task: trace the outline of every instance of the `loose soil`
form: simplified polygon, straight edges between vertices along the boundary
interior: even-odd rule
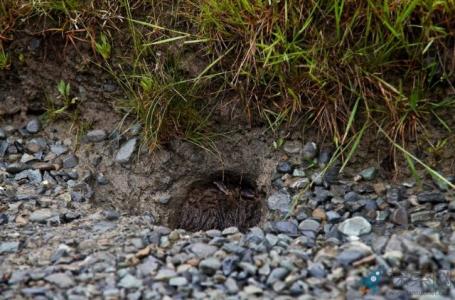
[[[321,144],[328,141],[317,136],[313,130],[303,131],[298,127],[290,127],[274,134],[261,124],[255,127],[246,126],[245,117],[237,112],[226,113],[226,102],[221,101],[214,109],[215,131],[229,133],[219,136],[215,142],[218,152],[211,153],[184,140],[173,140],[151,154],[143,144],[133,161],[127,165],[119,165],[112,160],[119,146],[133,135],[130,125],[135,124],[134,118],[123,118],[124,114],[115,105],[125,96],[110,75],[90,62],[93,58],[90,47],[83,44],[77,49],[64,44],[59,37],[50,36],[43,39],[26,35],[18,38],[9,46],[12,55],[24,54],[22,63],[13,64],[10,70],[0,71],[0,117],[16,124],[23,124],[30,115],[40,115],[46,111],[50,102],[56,106],[60,106],[56,89],[57,83],[62,79],[71,84],[73,96],[78,97],[78,104],[71,113],[78,118],[74,120],[62,119],[47,125],[44,134],[53,139],[72,139],[77,146],[76,154],[80,160],[78,168],[104,174],[112,184],[103,186],[95,184],[94,205],[120,209],[132,214],[149,212],[158,223],[174,227],[181,227],[190,230],[220,229],[236,225],[242,230],[260,223],[268,213],[264,210],[263,199],[270,190],[270,179],[280,154],[271,146],[278,136],[293,139],[312,140]],[[375,156],[379,153],[388,153],[383,139],[373,136],[361,146],[344,174],[351,176],[366,166],[377,165],[381,167],[380,178],[391,179],[393,175],[388,162],[389,155]],[[79,144],[78,135],[88,128],[96,128],[119,133],[110,139],[109,144]],[[444,148],[435,164],[444,175],[454,174],[453,153]],[[447,135],[438,130],[432,136],[437,140],[446,139]],[[403,164],[401,176],[406,178],[409,174]],[[449,144],[455,142],[453,135],[448,135]],[[220,183],[226,186],[226,192],[214,183]],[[247,191],[252,193],[250,197],[241,196]],[[220,174],[230,174],[226,179],[220,178]]]

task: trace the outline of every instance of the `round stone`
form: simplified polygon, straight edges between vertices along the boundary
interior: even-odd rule
[[[318,221],[311,219],[306,219],[299,224],[299,228],[301,231],[305,231],[318,232],[320,229],[320,225],[321,225]]]
[[[33,134],[39,132],[41,128],[41,123],[38,118],[33,118],[27,123],[26,128],[26,129],[28,132]]]
[[[344,221],[338,226],[338,230],[342,233],[348,236],[359,236],[371,232],[372,226],[365,218],[358,216],[355,217],[351,218]]]

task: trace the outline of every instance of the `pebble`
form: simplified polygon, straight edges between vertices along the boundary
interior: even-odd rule
[[[304,231],[318,232],[320,229],[321,224],[318,221],[310,219],[308,219],[303,221],[298,225],[299,230]]]
[[[234,294],[238,293],[239,289],[237,283],[234,279],[229,277],[230,278],[227,278],[224,284],[226,287],[228,293],[230,294]]]
[[[231,255],[225,258],[222,263],[222,268],[223,274],[227,276],[233,272],[237,266],[239,262],[239,258],[237,256]]]
[[[357,216],[346,220],[339,224],[338,229],[340,232],[348,236],[359,236],[371,232],[372,227],[370,223],[364,218],[360,216]]]
[[[169,280],[169,285],[178,287],[182,286],[186,286],[188,284],[188,280],[184,277],[174,277]]]
[[[290,236],[296,236],[298,233],[298,226],[294,223],[290,221],[277,221],[279,222],[274,222],[272,226],[276,232],[282,233],[286,234]]]
[[[68,152],[68,148],[66,146],[59,144],[55,144],[50,146],[50,150],[57,156],[59,156]]]
[[[73,278],[69,276],[65,273],[55,273],[45,277],[44,279],[48,282],[55,285],[60,288],[64,289],[69,288],[75,285],[75,282]]]
[[[108,178],[102,174],[98,174],[96,177],[96,182],[100,185],[107,185],[109,182]]]
[[[114,221],[119,219],[120,217],[120,213],[117,211],[109,209],[110,210],[106,210],[102,213],[105,219],[109,221]]]
[[[34,211],[30,216],[30,221],[35,222],[41,223],[44,222],[49,219],[55,215],[55,213],[49,209],[41,209]]]
[[[286,141],[284,145],[283,144],[283,149],[286,153],[291,154],[297,154],[301,152],[302,148],[302,143],[299,141]]]
[[[448,208],[448,210],[451,212],[455,212],[455,200],[453,200],[449,203]]]
[[[168,280],[177,276],[177,273],[174,271],[170,269],[160,269],[159,271],[154,278],[157,280]]]
[[[202,243],[196,243],[191,246],[191,252],[195,254],[196,256],[200,258],[204,258],[208,257],[212,255],[216,252],[218,248],[214,246]]]
[[[301,169],[297,168],[296,167],[293,171],[292,176],[295,177],[305,177],[306,175],[305,171]]]
[[[201,270],[203,272],[209,275],[213,275],[221,266],[222,265],[218,258],[213,257],[209,257],[209,258],[203,260],[199,263],[199,267]]]
[[[119,163],[128,163],[130,160],[136,148],[137,142],[137,138],[133,138],[128,141],[121,146],[115,157],[115,161]]]
[[[128,289],[138,288],[142,287],[142,281],[134,276],[130,274],[127,274],[120,280],[119,285],[120,287]]]
[[[21,289],[21,293],[29,297],[30,297],[41,295],[45,295],[47,292],[48,294],[49,288],[47,287],[33,287],[29,288],[25,288]]]
[[[38,170],[25,170],[21,172],[17,174],[16,173],[15,180],[19,181],[19,180],[27,178],[31,184],[37,184],[41,183],[42,179],[42,176],[40,171]]]
[[[386,199],[388,203],[394,205],[398,205],[398,201],[399,203],[402,199],[402,193],[400,189],[396,188],[391,188],[387,190],[386,195]]]
[[[291,164],[289,162],[285,161],[283,162],[279,162],[276,169],[277,169],[278,172],[283,173],[287,173],[291,174],[293,170],[293,168]]]
[[[0,254],[10,253],[14,253],[18,251],[19,249],[20,243],[15,241],[16,242],[4,242],[0,243]]]
[[[227,228],[222,231],[222,235],[230,235],[234,234],[239,233],[239,229],[236,227],[229,227]]]
[[[25,148],[31,153],[37,153],[46,149],[47,145],[46,141],[42,138],[35,138],[37,139],[33,139],[26,143]]]
[[[206,231],[207,236],[212,237],[210,238],[219,237],[223,234],[222,233],[220,230],[215,229],[211,229],[211,230]]]
[[[247,295],[261,295],[263,294],[263,290],[260,288],[256,286],[252,285],[247,285],[249,286],[245,286],[243,290]]]
[[[330,161],[332,156],[332,152],[330,149],[324,148],[326,149],[321,149],[321,150],[318,157],[318,164],[320,168],[325,168]]]
[[[340,214],[335,211],[327,211],[326,214],[328,222],[334,223],[339,221],[341,218]]]
[[[283,214],[288,214],[290,210],[292,201],[289,193],[283,190],[274,193],[267,198],[267,205],[269,209],[273,211],[277,211]]]
[[[6,131],[2,128],[0,128],[0,140],[6,139],[7,137]]]
[[[373,188],[376,194],[380,196],[382,196],[387,190],[387,188],[385,184],[381,182],[373,184]]]
[[[352,249],[348,249],[343,251],[336,257],[337,262],[344,266],[348,266],[352,264],[354,262],[359,260],[365,256],[365,252],[361,250]]]
[[[326,212],[321,208],[316,208],[312,213],[312,217],[319,220],[326,220],[327,216],[326,217]]]
[[[362,170],[359,175],[360,175],[363,180],[370,181],[375,179],[377,174],[377,169],[374,167],[369,167],[369,168]]]
[[[349,192],[344,195],[344,200],[348,202],[355,202],[360,200],[361,198],[361,196],[357,193],[353,191],[351,191]]]
[[[24,163],[24,164],[35,160],[36,158],[32,155],[25,153],[21,156],[20,163]]]
[[[312,142],[307,142],[303,147],[302,154],[304,159],[307,160],[311,160],[315,158],[317,154],[318,149],[316,143]]]
[[[78,163],[78,159],[77,156],[73,154],[68,154],[63,160],[63,168],[66,169],[70,169],[76,167]]]
[[[274,269],[273,269],[269,276],[268,277],[266,282],[268,285],[272,285],[276,282],[283,279],[289,274],[289,270],[285,268],[281,267],[279,267]]]
[[[342,164],[338,161],[335,161],[328,169],[325,173],[324,176],[325,185],[327,185],[334,184],[338,182],[338,179]]]
[[[400,207],[396,209],[395,209],[392,214],[391,217],[391,221],[398,225],[407,225],[409,221],[408,213],[406,208],[404,207]]]
[[[316,172],[311,175],[311,181],[316,185],[322,185],[324,182],[324,176],[322,172]]]
[[[443,193],[436,191],[428,191],[420,193],[417,195],[417,199],[420,204],[431,203],[442,203],[447,201]]]
[[[416,223],[429,221],[433,220],[434,216],[434,213],[431,211],[421,211],[419,212],[411,213],[410,217],[411,223]]]
[[[84,138],[84,141],[88,143],[95,143],[100,142],[106,139],[107,137],[107,133],[105,130],[99,129],[88,131]]]
[[[308,267],[308,271],[311,276],[318,278],[324,278],[327,276],[327,272],[325,268],[322,264],[323,263],[313,263]]]
[[[291,188],[296,189],[301,189],[307,187],[310,183],[309,179],[307,178],[302,178],[295,180],[290,186]]]
[[[3,225],[8,223],[8,216],[6,214],[2,213],[0,213],[0,225]]]
[[[34,134],[40,131],[41,129],[41,123],[38,118],[33,118],[26,124],[26,128],[25,128],[29,133]]]

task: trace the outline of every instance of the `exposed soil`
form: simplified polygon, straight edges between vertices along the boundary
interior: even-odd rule
[[[213,228],[223,228],[235,225],[244,230],[260,222],[261,218],[266,214],[263,210],[262,199],[270,189],[270,180],[279,154],[273,149],[272,144],[276,137],[320,141],[311,130],[304,132],[298,128],[289,128],[275,135],[262,126],[252,128],[242,125],[234,127],[231,122],[243,124],[239,112],[228,107],[233,107],[228,100],[222,100],[214,110],[214,117],[219,131],[229,133],[218,138],[216,142],[217,153],[210,153],[186,141],[173,140],[151,154],[143,144],[132,163],[125,165],[115,163],[113,158],[119,146],[135,134],[130,126],[135,123],[133,118],[123,119],[123,113],[116,111],[116,105],[123,96],[121,90],[107,73],[90,63],[92,51],[88,45],[81,44],[78,49],[64,44],[59,36],[41,38],[26,36],[18,38],[9,46],[14,55],[24,54],[22,63],[13,64],[10,70],[0,72],[0,116],[16,124],[23,124],[30,114],[41,115],[51,102],[58,107],[56,84],[62,79],[72,85],[72,97],[78,97],[77,118],[75,122],[65,119],[57,121],[47,126],[44,134],[53,139],[72,139],[74,144],[79,142],[76,137],[77,129],[84,126],[118,132],[108,142],[97,144],[80,144],[75,154],[79,157],[81,170],[92,169],[93,173],[104,173],[112,184],[95,186],[93,204],[121,209],[133,214],[148,212],[159,222],[173,227],[181,226],[189,230]],[[392,179],[388,151],[383,140],[371,135],[370,141],[365,141],[345,171],[350,177],[365,166],[380,165],[380,178]],[[254,197],[234,197],[237,201],[213,184],[214,174],[228,173],[247,180],[249,189],[253,190]],[[453,174],[453,154],[447,146],[439,156],[443,159],[436,163],[445,176]],[[235,194],[245,188],[244,182],[224,182]],[[447,135],[435,129],[434,141],[444,139]],[[404,161],[401,177],[410,177]],[[449,135],[448,143],[455,138]],[[412,147],[419,151],[417,143]],[[170,202],[162,203],[167,197]],[[377,156],[378,152],[385,155]]]
[[[101,69],[94,66],[90,61],[95,61],[89,45],[82,43],[78,44],[78,49],[66,44],[60,35],[51,35],[43,37],[36,37],[27,35],[17,37],[8,47],[11,57],[22,57],[20,61],[14,59],[9,70],[0,70],[0,118],[21,113],[24,121],[26,113],[39,115],[43,113],[52,105],[59,108],[62,104],[58,97],[57,85],[59,81],[63,80],[71,85],[71,97],[77,97],[77,105],[74,109],[80,112],[77,121],[95,126],[102,124],[108,127],[113,126],[120,120],[118,116],[113,117],[115,100],[121,98],[121,90],[115,84],[110,75]]]

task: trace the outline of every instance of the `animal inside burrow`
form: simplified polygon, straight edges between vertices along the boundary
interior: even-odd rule
[[[177,216],[176,228],[181,228],[190,231],[204,231],[212,229],[222,230],[226,228],[234,226],[243,231],[258,224],[261,218],[261,204],[260,195],[250,187],[225,181],[212,181],[204,184],[195,185],[190,189],[184,202],[179,209]]]

